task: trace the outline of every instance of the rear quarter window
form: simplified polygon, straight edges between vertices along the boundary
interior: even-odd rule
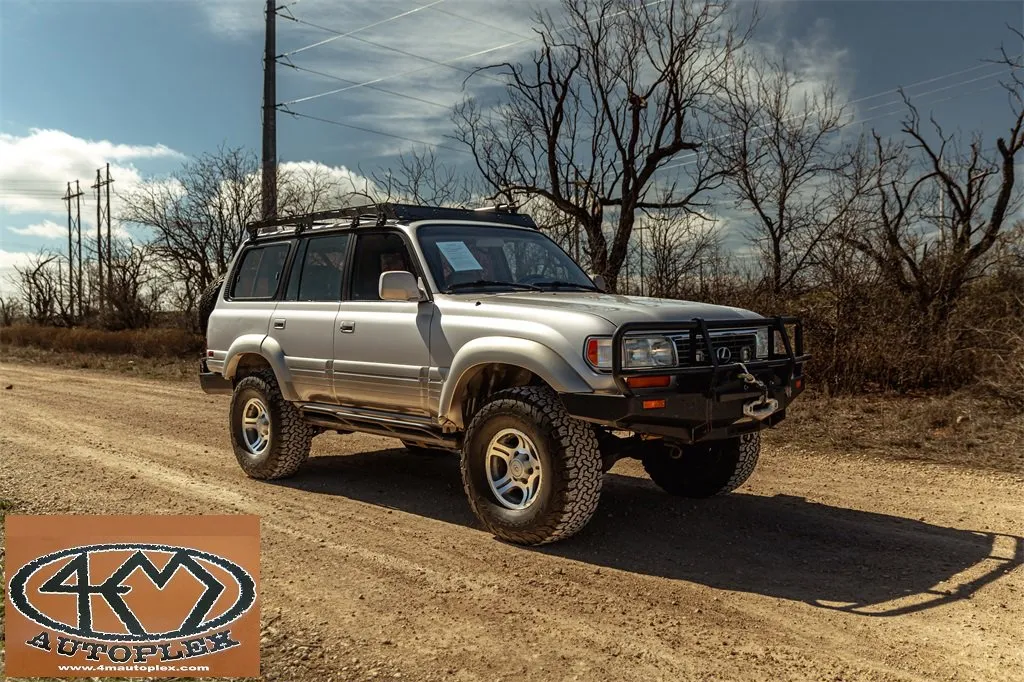
[[[236,299],[270,299],[274,297],[279,288],[291,244],[273,244],[249,249],[243,255],[236,272],[230,292],[230,297]]]

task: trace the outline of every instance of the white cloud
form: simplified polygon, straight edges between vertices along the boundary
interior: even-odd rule
[[[49,239],[63,238],[67,236],[67,225],[61,225],[50,220],[45,220],[40,223],[35,223],[22,228],[14,227],[8,227],[9,230],[19,235],[39,237]]]
[[[373,188],[372,181],[357,172],[342,166],[331,166],[317,161],[309,160],[308,161],[286,162],[280,164],[280,177],[290,177],[300,184],[305,180],[315,178],[317,182],[335,187],[344,192],[350,191],[371,192]]]
[[[64,194],[69,179],[80,179],[84,205],[92,196],[96,170],[107,163],[111,163],[111,176],[115,179],[117,189],[124,189],[141,181],[140,173],[131,162],[150,159],[183,158],[182,154],[164,145],[132,145],[115,143],[107,140],[90,140],[74,136],[64,131],[48,129],[33,129],[23,136],[0,132],[0,208],[10,213],[37,213],[58,215],[66,211],[60,197]]]
[[[35,254],[31,252],[13,252],[0,249],[0,270],[8,270],[21,265],[28,263]]]
[[[0,249],[0,295],[4,296],[13,295],[16,290],[13,280],[16,275],[15,267],[28,264],[35,254],[31,252],[16,252]]]
[[[498,85],[485,74],[476,75],[464,88],[464,81],[474,68],[508,60],[516,61],[538,46],[532,28],[536,8],[557,11],[557,0],[537,0],[528,4],[503,0],[449,0],[390,21],[385,21],[427,2],[409,3],[384,0],[305,0],[288,8],[298,19],[342,32],[380,24],[290,56],[293,65],[322,74],[290,69],[284,60],[278,68],[278,100],[286,102],[379,79],[377,83],[290,105],[295,112],[337,121],[435,145],[460,148],[445,136],[452,132],[450,108],[470,93]],[[412,147],[408,141],[280,114],[279,127],[287,134],[298,129],[331,140],[341,141],[362,158],[393,156]],[[263,4],[250,0],[204,0],[197,6],[206,16],[208,29],[227,39],[255,39],[264,32]],[[277,22],[277,49],[282,54],[332,37],[332,33],[286,19],[284,11]],[[443,151],[445,158],[461,158],[467,155]],[[455,60],[449,67],[429,62]],[[480,52],[485,54],[463,59],[458,58]]]

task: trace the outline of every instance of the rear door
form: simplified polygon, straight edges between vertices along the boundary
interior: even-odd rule
[[[434,307],[431,301],[382,301],[378,295],[379,276],[384,271],[405,270],[421,275],[404,236],[400,231],[367,231],[356,234],[349,291],[340,309],[334,347],[334,383],[337,399],[343,404],[416,414],[427,414],[427,370],[429,362],[429,333]]]
[[[336,323],[346,274],[350,236],[346,233],[317,236],[302,240],[293,262],[285,295],[278,304],[270,322],[269,335],[279,342],[285,357],[285,362],[292,376],[295,390],[300,401],[332,403],[336,400],[330,369],[333,357]]]

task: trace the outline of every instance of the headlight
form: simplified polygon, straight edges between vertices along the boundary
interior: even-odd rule
[[[648,337],[628,337],[623,340],[622,367],[630,369],[660,367],[674,367],[677,363],[675,345],[665,336],[650,336]],[[587,341],[585,356],[590,364],[596,368],[611,369],[611,338],[592,338]]]
[[[766,328],[761,328],[756,331],[756,347],[755,354],[757,358],[768,358],[768,348],[769,330]]]
[[[667,338],[663,336],[654,336],[650,337],[630,337],[623,340],[623,368],[660,367],[670,367],[676,365],[676,356],[674,344]]]

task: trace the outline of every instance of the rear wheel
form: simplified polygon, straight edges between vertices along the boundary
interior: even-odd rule
[[[731,492],[744,483],[754,471],[759,457],[760,447],[760,433],[751,433],[739,437],[702,444],[680,446],[676,449],[662,443],[652,443],[651,449],[642,459],[644,467],[651,479],[668,493],[685,497],[703,498]]]
[[[501,539],[518,544],[537,545],[569,537],[587,524],[597,508],[602,480],[602,462],[596,437],[591,426],[570,416],[553,390],[546,387],[529,386],[508,389],[495,394],[474,416],[467,430],[462,455],[463,483],[473,511],[488,530]]]
[[[230,410],[230,430],[233,449],[238,463],[248,476],[258,479],[276,479],[290,476],[297,472],[308,456],[312,438],[317,432],[317,428],[305,422],[293,404],[283,399],[272,371],[264,370],[241,379],[234,389]]]

